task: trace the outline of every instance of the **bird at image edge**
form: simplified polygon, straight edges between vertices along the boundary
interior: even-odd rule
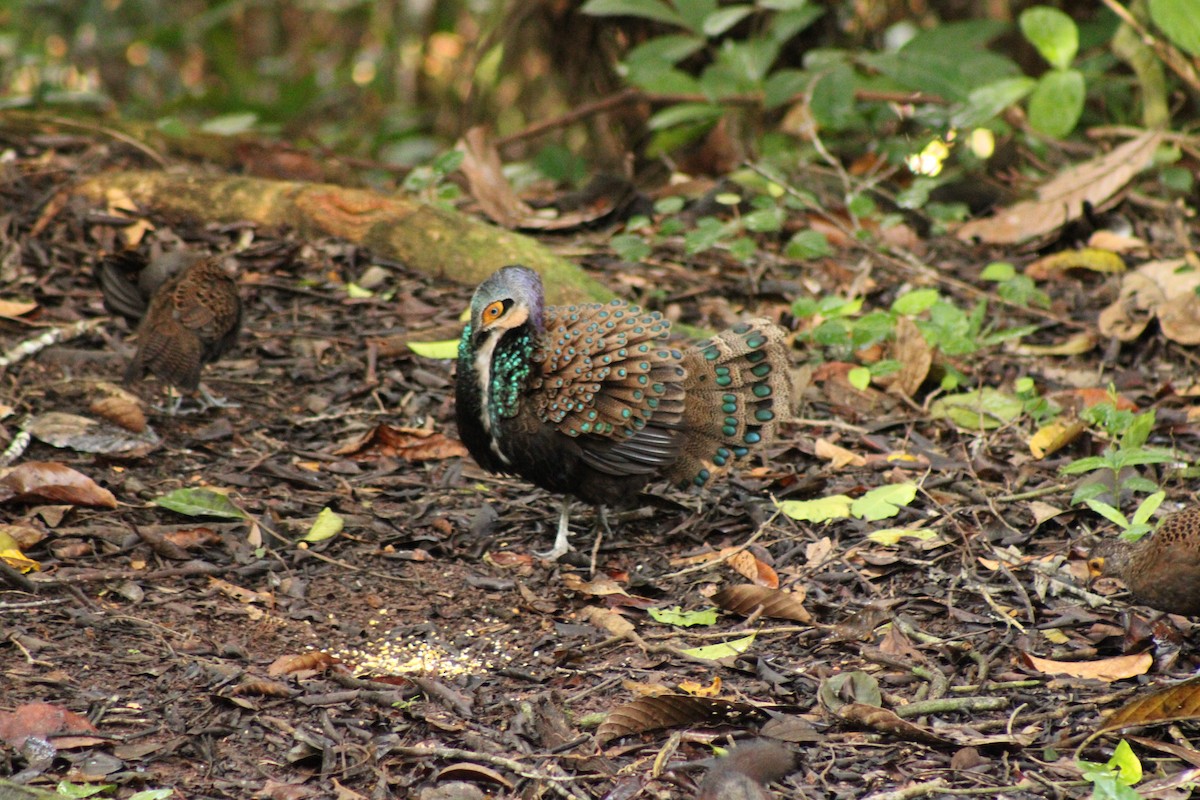
[[[660,315],[616,299],[610,303],[545,307],[542,280],[535,271],[520,265],[503,267],[479,285],[471,301],[470,318],[459,344],[456,384],[456,417],[461,439],[480,466],[493,473],[518,475],[546,490],[564,495],[555,546],[541,557],[556,559],[568,550],[568,509],[571,496],[599,506],[627,507],[636,503],[639,490],[652,479],[664,478],[681,485],[701,486],[771,439],[790,408],[789,362],[784,330],[766,319],[750,320],[682,350],[668,341],[670,323]]]

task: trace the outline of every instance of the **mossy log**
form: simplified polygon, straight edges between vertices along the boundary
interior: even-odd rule
[[[613,293],[574,264],[554,254],[532,238],[492,226],[458,212],[431,206],[407,197],[320,183],[305,183],[236,176],[200,176],[184,173],[134,170],[105,173],[90,178],[76,187],[76,192],[94,202],[105,203],[114,191],[123,193],[140,206],[160,212],[222,222],[246,220],[265,225],[288,225],[303,236],[335,236],[357,243],[439,281],[447,279],[469,285],[477,284],[500,266],[519,262],[542,273],[550,304],[611,300]]]

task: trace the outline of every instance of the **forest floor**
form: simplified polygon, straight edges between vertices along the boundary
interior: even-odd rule
[[[574,506],[575,553],[555,564],[536,558],[552,542],[559,500],[519,480],[486,476],[458,447],[453,419],[453,362],[417,357],[399,343],[455,339],[473,287],[434,283],[345,242],[303,241],[286,231],[162,218],[151,213],[140,247],[234,252],[246,313],[240,344],[203,374],[206,385],[238,406],[173,416],[146,409],[156,441],[132,454],[83,452],[34,441],[19,461],[65,464],[113,493],[116,508],[20,496],[0,498],[0,520],[37,540],[23,552],[41,566],[25,580],[0,575],[0,773],[32,785],[114,784],[110,797],[165,787],[186,798],[431,797],[692,798],[704,772],[684,767],[739,739],[772,738],[795,750],[797,768],[773,790],[791,798],[939,797],[954,789],[992,797],[1089,797],[1074,752],[1109,711],[1196,668],[1196,630],[1186,618],[1156,616],[1087,574],[1086,552],[1115,526],[1069,502],[1074,485],[1057,468],[1105,446],[1088,434],[1044,460],[1030,456],[1028,419],[972,432],[928,413],[936,380],[911,399],[852,388],[842,370],[796,345],[799,415],[760,459],[697,494],[654,485],[654,498],[602,540],[591,575],[592,509]],[[91,272],[100,254],[120,248],[127,224],[69,195],[71,180],[123,162],[108,146],[83,137],[25,142],[0,168],[0,300],[34,299],[36,312],[0,318],[0,351],[52,329],[106,316]],[[695,326],[717,330],[747,311],[798,326],[788,311],[795,297],[862,289],[869,308],[886,308],[902,289],[927,280],[856,250],[805,264],[776,258],[752,275],[725,252],[657,254],[646,266],[618,261],[604,249],[611,230],[545,238],[618,293]],[[1134,407],[1158,411],[1152,442],[1200,459],[1191,406],[1196,357],[1151,328],[1137,343],[1053,356],[998,345],[953,362],[976,386],[1003,387],[1031,375],[1045,395],[1113,386]],[[0,371],[0,451],[28,416],[54,411],[96,418],[118,385],[132,334],[115,318]],[[1093,328],[1099,311],[1115,298],[1120,278],[1089,271],[1054,282],[1050,316],[993,303],[989,318],[996,326],[1037,325],[1025,342],[1050,343]],[[802,620],[724,612],[709,626],[677,627],[653,620],[647,608],[711,609],[715,591],[752,583],[729,565],[729,548],[748,547],[759,580],[803,600]],[[914,480],[921,490],[893,519],[805,523],[777,512],[771,500],[809,500]],[[979,250],[945,238],[921,241],[922,259],[953,279],[937,288],[967,309],[982,265],[1001,257],[1024,264],[1033,254]],[[180,488],[226,491],[245,518],[186,517],[151,502]],[[1179,776],[1190,753],[1157,727],[1132,740],[1149,777]],[[342,532],[319,542],[299,543],[325,507],[345,520]],[[744,652],[714,660],[679,652],[753,634]],[[1118,738],[1108,734],[1088,743],[1080,757],[1105,762]],[[1185,483],[1162,479],[1169,509],[1194,501]],[[1030,657],[1108,667],[1048,674]],[[130,388],[150,405],[164,401],[163,386],[152,379]],[[921,526],[933,534],[887,542],[872,532]],[[50,711],[64,721],[54,738],[33,719]],[[829,460],[829,444],[861,457],[846,465]],[[1152,239],[1161,221],[1134,219],[1135,230]],[[348,281],[367,285],[369,296],[350,297]]]

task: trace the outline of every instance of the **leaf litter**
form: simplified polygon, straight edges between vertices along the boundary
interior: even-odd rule
[[[271,791],[273,786],[414,796],[440,779],[468,780],[522,797],[563,788],[581,798],[624,792],[631,780],[662,797],[691,797],[692,781],[649,766],[659,752],[675,765],[705,758],[727,737],[774,737],[793,746],[799,770],[781,781],[809,797],[851,798],[903,788],[907,776],[936,770],[952,787],[1040,797],[1011,776],[1014,766],[1084,798],[1076,766],[1062,754],[1092,731],[1193,720],[1194,688],[1170,682],[1191,673],[1197,650],[1196,626],[1178,617],[1147,625],[1148,614],[1087,584],[1086,550],[1113,527],[1071,502],[1056,463],[1105,446],[1093,433],[1048,436],[1041,461],[1028,453],[1036,427],[1011,382],[1026,373],[1048,394],[1087,394],[1155,410],[1181,455],[1196,460],[1193,370],[1174,348],[1171,324],[1149,326],[1101,367],[1094,347],[1038,352],[998,345],[968,357],[948,357],[906,316],[877,356],[903,360],[905,368],[862,389],[856,360],[815,362],[801,341],[796,359],[811,361],[800,416],[765,461],[697,496],[655,486],[656,501],[622,516],[600,542],[595,576],[585,558],[548,568],[530,555],[552,536],[557,502],[520,481],[483,475],[454,439],[448,344],[424,357],[377,342],[451,342],[472,287],[434,285],[398,267],[380,271],[368,252],[343,242],[300,242],[289,232],[147,220],[116,197],[112,207],[139,224],[120,235],[218,250],[240,244],[250,337],[204,378],[242,406],[193,416],[144,415],[156,438],[131,449],[37,441],[0,483],[0,508],[19,552],[43,568],[26,574],[9,565],[0,592],[0,653],[6,661],[4,714],[45,703],[90,720],[72,746],[96,756],[97,779],[135,775],[129,787],[167,784],[190,796]],[[117,429],[137,434],[138,405],[98,402],[121,369],[121,327],[71,328],[75,335],[6,363],[3,432],[12,439],[24,414],[69,414]],[[760,291],[741,263],[718,249],[695,254],[686,268],[662,258],[638,268],[600,256],[584,262],[608,286],[661,288],[668,316],[713,329],[744,307],[777,318],[789,311],[795,292]],[[65,328],[103,313],[86,268],[96,249],[119,238],[114,228],[67,203],[17,246],[50,255],[46,266],[26,252],[9,296],[38,298],[22,315]],[[1040,325],[1019,347],[1057,346],[1092,328],[1127,276],[1071,269],[1046,280],[1063,326],[999,303],[988,310],[1009,326]],[[911,274],[882,258],[866,283],[871,308],[888,309]],[[1112,166],[1102,159],[1064,180],[1065,207],[1113,196],[1117,180],[1088,190],[1085,178]],[[852,279],[833,258],[805,266],[805,286],[828,295],[846,293]],[[671,627],[652,620],[650,606],[699,611],[721,607],[715,624]],[[977,255],[954,241],[931,240],[945,272],[968,276]],[[12,757],[43,785],[67,776],[61,760]],[[0,320],[4,354],[30,336],[23,324]],[[576,546],[590,549],[591,512],[576,506]],[[972,391],[936,388],[951,368],[973,378]],[[1114,742],[1107,736],[1090,743],[1088,757],[1103,763]],[[798,286],[789,264],[776,263],[765,277]],[[968,309],[976,298],[945,285],[941,293]],[[664,686],[667,694],[640,698],[631,686]],[[1188,502],[1186,489],[1172,483],[1170,503]],[[928,549],[911,536],[935,529]],[[153,381],[134,390],[153,403]],[[35,181],[70,171],[37,169]],[[1136,158],[1115,177],[1131,180]],[[348,301],[347,286],[370,288]]]

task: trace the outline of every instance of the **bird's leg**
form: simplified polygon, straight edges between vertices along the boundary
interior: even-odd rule
[[[544,552],[534,552],[538,557],[546,560],[555,561],[570,550],[568,521],[570,500],[570,496],[563,496],[560,518],[555,542],[551,550]]]
[[[596,514],[595,537],[591,553],[590,574],[595,575],[599,549],[605,533],[612,534],[612,530],[607,520],[606,507],[598,503],[595,507]]]
[[[198,388],[201,403],[204,410],[211,408],[239,408],[240,404],[225,398],[212,395],[202,382]]]

